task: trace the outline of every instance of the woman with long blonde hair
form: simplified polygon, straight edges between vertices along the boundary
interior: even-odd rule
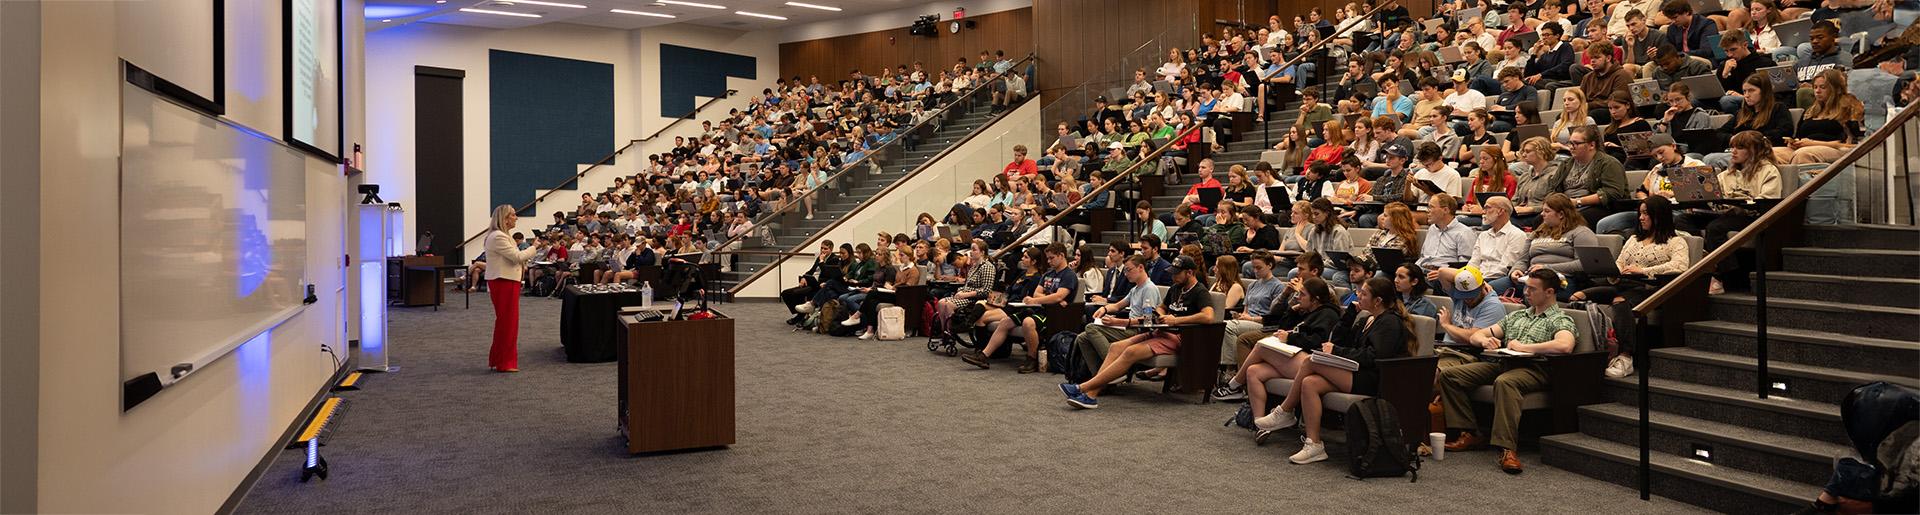
[[[1847,91],[1848,75],[1839,68],[1829,68],[1818,73],[1813,80],[1814,103],[1805,110],[1793,138],[1786,138],[1786,146],[1773,148],[1774,162],[1798,164],[1832,163],[1856,144],[1861,132],[1864,110],[1862,102]]]
[[[517,357],[517,339],[522,273],[535,257],[547,252],[546,240],[536,238],[534,244],[526,249],[519,249],[509,233],[517,226],[518,215],[511,206],[502,204],[494,208],[484,246],[488,264],[485,272],[495,319],[492,343],[489,355],[489,367],[498,372],[518,372]]]
[[[1563,88],[1561,94],[1560,115],[1551,128],[1549,135],[1553,140],[1554,149],[1561,152],[1571,151],[1570,140],[1573,128],[1590,125],[1596,125],[1596,121],[1587,114],[1589,110],[1587,95],[1577,88]]]

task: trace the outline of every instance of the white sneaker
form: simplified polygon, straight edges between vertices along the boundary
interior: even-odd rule
[[[1606,377],[1617,378],[1625,377],[1635,373],[1631,356],[1626,354],[1621,354],[1615,356],[1609,360],[1605,373]]]
[[[1710,279],[1709,294],[1712,295],[1720,295],[1725,293],[1724,284],[1717,278]]]
[[[1283,410],[1276,409],[1267,415],[1254,419],[1254,424],[1258,430],[1275,430],[1295,427],[1298,423],[1298,418],[1291,413]]]
[[[813,220],[814,218],[814,214],[810,213],[803,218],[806,220]]]
[[[872,331],[862,330],[857,337],[858,340],[870,340],[872,336]]]
[[[841,323],[842,326],[846,326],[851,327],[860,325],[861,323],[860,317],[857,314],[849,317]]]
[[[1289,457],[1288,461],[1295,464],[1307,464],[1326,460],[1328,457],[1323,443],[1307,441],[1299,452]]]
[[[799,313],[804,315],[813,313],[817,308],[809,302],[801,304],[795,307],[795,310]]]

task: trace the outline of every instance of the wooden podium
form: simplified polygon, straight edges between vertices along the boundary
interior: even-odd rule
[[[627,440],[628,453],[639,453],[728,446],[735,442],[734,320],[727,318],[641,322],[632,315],[621,315],[618,321],[618,426]]]

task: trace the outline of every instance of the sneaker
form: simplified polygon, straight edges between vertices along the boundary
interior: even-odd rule
[[[816,306],[810,303],[804,303],[795,307],[795,310],[802,315],[809,315],[816,311]]]
[[[1301,450],[1288,458],[1288,461],[1295,464],[1307,464],[1326,460],[1328,457],[1323,443],[1308,441],[1303,446]]]
[[[1058,385],[1062,392],[1069,398],[1081,395],[1081,391],[1076,383],[1064,382]]]
[[[1708,292],[1711,295],[1720,295],[1725,293],[1724,283],[1723,283],[1717,278],[1710,279],[1710,284]]]
[[[861,323],[860,317],[856,314],[853,316],[851,316],[841,322],[840,325],[850,327],[859,326]]]
[[[1213,389],[1211,393],[1213,399],[1219,401],[1237,401],[1247,399],[1247,395],[1245,385],[1236,387],[1229,385],[1221,385]]]
[[[797,325],[805,320],[806,316],[805,314],[797,314],[785,321],[786,325]]]
[[[1098,409],[1098,401],[1095,399],[1082,393],[1075,392],[1078,394],[1067,397],[1067,402],[1072,406],[1083,409]]]
[[[962,355],[961,359],[965,362],[981,369],[989,369],[988,358],[986,355],[978,351],[971,351]]]
[[[870,340],[872,337],[872,331],[867,330],[863,330],[858,333],[857,338],[859,340]]]
[[[1027,374],[1040,371],[1039,362],[1037,359],[1032,358],[1028,358],[1015,370],[1020,374]]]
[[[1609,360],[1605,373],[1606,377],[1617,378],[1625,377],[1634,374],[1634,369],[1631,356],[1624,354],[1620,354]]]
[[[1262,446],[1270,440],[1279,430],[1258,430],[1254,439],[1256,446]]]
[[[812,220],[815,218],[814,214],[810,213],[803,218],[806,220]]]
[[[1254,423],[1257,429],[1266,430],[1277,430],[1295,427],[1299,422],[1298,418],[1291,413],[1283,410],[1276,409],[1265,416],[1254,419]]]

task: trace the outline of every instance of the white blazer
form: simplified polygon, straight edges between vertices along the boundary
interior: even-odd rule
[[[487,259],[485,278],[489,280],[498,279],[521,280],[526,267],[540,251],[540,246],[531,246],[524,250],[519,249],[508,234],[502,231],[494,230],[487,235],[485,245],[485,252]]]

